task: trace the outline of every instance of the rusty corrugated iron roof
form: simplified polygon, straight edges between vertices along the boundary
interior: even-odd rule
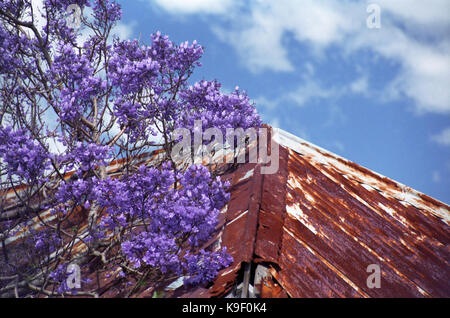
[[[269,270],[273,280],[264,282],[259,291],[260,296],[321,297],[450,297],[449,233],[450,206],[367,169],[281,130],[273,128],[273,141],[280,145],[280,166],[277,174],[260,174],[260,164],[243,164],[232,175],[231,198],[227,209],[225,222],[220,236],[222,245],[226,246],[235,260],[231,267],[222,271],[211,288],[186,294],[185,296],[224,296],[242,279],[245,264],[264,264]],[[381,270],[381,288],[369,288],[367,284],[368,273],[367,269],[370,264],[377,264]],[[268,287],[275,284],[281,286],[285,294]]]
[[[450,297],[449,234],[450,206],[445,204],[314,145],[279,129],[269,127],[273,142],[279,144],[279,171],[275,174],[261,174],[262,163],[250,163],[215,167],[223,171],[220,178],[230,181],[231,198],[219,217],[220,221],[215,236],[203,247],[216,248],[225,245],[235,260],[232,265],[222,271],[211,285],[187,289],[180,284],[181,277],[163,286],[167,297],[296,297]],[[126,286],[116,282],[114,276],[95,280],[100,286],[100,297],[120,297],[127,294]],[[367,266],[376,263],[381,269],[381,288],[368,288],[367,283]],[[135,293],[136,297],[151,297],[156,287],[151,286]],[[145,157],[145,163],[150,164],[156,160],[154,154]],[[117,166],[108,168],[111,173],[118,171],[120,162]],[[252,143],[249,148],[258,146]]]

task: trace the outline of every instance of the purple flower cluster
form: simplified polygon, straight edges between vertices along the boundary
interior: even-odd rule
[[[10,12],[13,14],[17,15],[19,13],[20,9],[20,7],[24,5],[24,2],[19,0],[12,0],[10,1],[4,1],[0,2],[0,9],[6,11],[6,12]],[[47,0],[49,1],[51,0]]]
[[[17,36],[11,36],[10,32],[5,28],[3,28],[0,23],[0,57],[1,55],[0,64],[0,74],[9,74],[14,73],[18,69],[25,70],[29,70],[30,66],[23,62],[23,60],[20,56],[20,51],[29,52],[29,49],[32,43],[25,35]]]
[[[117,244],[125,262],[136,268],[146,267],[159,270],[160,273],[185,275],[187,284],[202,284],[214,278],[220,269],[230,264],[231,260],[225,249],[220,251],[207,251],[200,249],[211,237],[218,225],[218,216],[229,199],[228,184],[212,176],[206,167],[194,165],[181,172],[170,165],[168,156],[163,159],[163,165],[156,167],[138,166],[132,161],[125,161],[121,177],[107,177],[103,172],[112,157],[132,159],[135,155],[149,150],[149,137],[158,131],[164,135],[164,150],[171,149],[170,134],[177,128],[193,129],[195,121],[200,119],[203,129],[218,127],[226,137],[226,128],[241,128],[260,127],[261,121],[255,108],[245,91],[236,90],[228,94],[221,91],[221,85],[216,81],[188,82],[196,66],[200,66],[203,49],[196,41],[176,44],[158,31],[150,36],[151,44],[144,44],[137,40],[107,39],[112,27],[122,16],[121,6],[114,0],[44,0],[44,9],[40,13],[46,24],[30,27],[31,1],[12,0],[0,3],[0,120],[22,129],[0,126],[0,158],[9,175],[18,177],[30,184],[48,181],[45,206],[58,215],[49,231],[32,233],[34,250],[43,255],[53,252],[61,242],[51,234],[69,225],[70,213],[76,213],[80,206],[97,213],[99,224],[88,224],[89,236],[84,242],[88,242],[110,239],[113,234],[120,234]],[[72,4],[92,8],[92,16],[82,20],[83,26],[93,32],[80,44],[79,32],[67,24],[67,7]],[[49,276],[58,283],[60,292],[66,291],[67,265],[61,265]],[[43,146],[48,138],[54,138],[65,145],[64,153],[51,156]],[[47,111],[56,114],[58,121],[55,128],[45,122]],[[11,16],[23,22],[20,31]],[[76,171],[69,179],[63,176],[70,171]],[[87,222],[98,220],[90,213]],[[46,171],[51,178],[44,178]],[[37,201],[30,197],[28,202]]]
[[[186,261],[184,264],[187,274],[184,283],[187,285],[197,285],[210,282],[216,277],[218,273],[221,269],[229,266],[233,262],[233,258],[226,252],[226,248],[223,248],[222,251],[216,252],[211,252],[203,250],[196,254],[189,254],[184,257]]]
[[[72,274],[74,274],[75,268],[71,271],[69,269],[69,263],[64,263],[58,265],[49,275],[56,287],[57,287],[56,291],[59,293],[70,293],[76,296],[77,292],[77,288],[70,288],[67,283],[68,279],[70,279]],[[88,278],[83,278],[80,274],[80,281],[81,285],[89,283],[92,280]]]
[[[122,243],[121,247],[124,254],[133,265],[134,267],[139,268],[143,263],[154,268],[160,269],[162,273],[167,273],[168,271],[176,273],[180,273],[180,262],[177,253],[179,250],[174,238],[168,236],[164,233],[144,232],[132,236],[130,239]]]
[[[49,276],[54,282],[57,286],[57,292],[60,293],[70,292],[73,290],[69,288],[67,284],[67,280],[69,276],[72,273],[67,273],[67,270],[68,264],[64,263],[66,264],[61,264],[55,269],[51,272]]]
[[[204,51],[195,41],[191,44],[186,42],[176,46],[169,40],[168,36],[163,36],[159,31],[151,35],[152,45],[140,45],[138,41],[115,41],[111,51],[108,66],[108,77],[112,86],[116,88],[116,99],[114,105],[115,115],[119,118],[119,122],[123,124],[131,124],[136,131],[143,132],[143,125],[138,125],[147,121],[152,122],[159,117],[167,121],[175,121],[180,109],[178,101],[172,97],[178,90],[182,90],[195,65],[200,65],[199,61]],[[136,102],[136,96],[144,97],[151,102],[142,103]]]
[[[28,135],[24,129],[14,130],[9,126],[6,127],[0,126],[0,157],[4,160],[9,176],[13,175],[21,177],[29,182],[33,182],[38,178],[42,178],[46,169],[49,165],[48,154],[42,146]]]
[[[66,166],[68,170],[76,169],[75,175],[76,177],[62,182],[55,194],[57,202],[62,203],[67,208],[71,207],[75,204],[89,208],[92,201],[99,201],[105,203],[104,198],[106,192],[112,190],[107,187],[113,182],[111,179],[101,180],[96,177],[89,177],[83,178],[83,173],[87,171],[92,170],[99,166],[106,166],[111,154],[109,146],[98,145],[94,143],[86,143],[77,142],[75,147],[68,153],[58,158],[63,162],[68,162]],[[63,208],[62,212],[66,212]]]
[[[101,195],[97,200],[101,206],[107,208],[107,214],[101,220],[100,229],[110,231],[120,227],[125,227],[137,222],[144,223],[139,228],[139,232],[129,231],[129,238],[122,243],[122,251],[133,266],[138,267],[145,265],[160,269],[162,273],[169,271],[179,274],[187,269],[186,264],[180,256],[181,248],[193,252],[197,246],[209,239],[217,225],[217,215],[229,199],[229,194],[225,192],[228,185],[221,182],[219,178],[213,180],[205,166],[192,166],[183,173],[175,171],[170,165],[165,165],[161,170],[142,166],[136,174],[117,180],[107,179],[101,184],[102,189],[92,191]],[[227,262],[221,261],[213,265],[219,268]],[[211,254],[210,258],[215,258],[218,254]],[[173,187],[175,180],[179,187]]]
[[[121,94],[127,94],[137,92],[146,86],[151,86],[157,77],[160,65],[156,59],[152,56],[150,48],[146,46],[140,47],[137,40],[132,41],[129,40],[125,41],[115,41],[108,66],[109,77],[113,86],[120,88]]]
[[[122,16],[122,12],[121,7],[116,1],[102,0],[95,0],[93,5],[93,9],[95,18],[95,21],[101,25],[107,22],[114,22],[120,20]]]
[[[109,165],[107,161],[111,156],[110,147],[96,144],[94,143],[87,143],[77,142],[76,145],[71,152],[64,156],[64,160],[68,161],[70,164],[70,168],[73,168],[73,164],[78,164],[82,172],[87,171],[93,169],[97,166],[104,166]]]
[[[63,203],[66,207],[71,207],[75,204],[80,205],[84,205],[90,200],[94,200],[95,198],[93,195],[92,190],[93,186],[99,181],[95,177],[88,180],[81,179],[65,181],[61,184],[55,194],[55,197],[59,203]]]
[[[49,77],[52,78],[52,84],[56,86],[60,86],[60,81],[64,81],[66,85],[60,92],[60,102],[59,106],[60,112],[59,116],[62,120],[73,121],[79,118],[88,108],[92,107],[92,102],[91,98],[100,94],[106,87],[106,81],[102,81],[99,77],[95,76],[93,68],[87,55],[83,54],[79,54],[75,52],[75,48],[70,43],[61,43],[58,48],[58,54],[55,59],[49,72]]]
[[[28,236],[28,245],[34,247],[30,254],[36,254],[41,257],[46,255],[46,257],[57,250],[60,246],[62,242],[62,238],[55,236],[53,231],[47,228],[38,231],[30,228],[30,236]]]
[[[87,0],[45,0],[44,3],[44,7],[49,9],[56,10],[65,11],[69,5],[74,4],[78,5],[81,8],[85,6],[89,6],[89,1]]]
[[[190,46],[188,42],[181,43],[180,45],[174,45],[167,35],[163,35],[158,31],[151,35],[152,42],[151,49],[152,56],[161,64],[160,74],[163,79],[167,76],[175,74],[180,80],[184,80],[188,73],[188,72],[192,70],[195,65],[200,66],[199,60],[203,54],[203,49],[195,40]],[[169,83],[163,80],[159,83],[163,85],[156,88],[156,93],[161,94],[164,85]]]
[[[177,211],[178,220],[176,226],[184,232],[192,233],[188,241],[194,246],[197,246],[208,239],[217,225],[217,215],[229,199],[229,193],[224,192],[229,187],[229,183],[222,183],[219,177],[212,181],[209,171],[205,166],[197,165],[193,165],[187,169],[180,179],[180,183],[181,187],[174,197],[177,203],[174,207],[174,211]]]
[[[183,111],[177,123],[177,127],[187,128],[193,130],[195,121],[199,119],[202,123],[202,130],[213,127],[219,128],[222,132],[223,136],[226,136],[226,128],[239,128],[246,129],[252,127],[260,127],[261,121],[256,109],[245,92],[241,92],[238,88],[230,94],[225,94],[220,91],[221,84],[216,81],[200,81],[189,87],[180,93],[181,105]]]

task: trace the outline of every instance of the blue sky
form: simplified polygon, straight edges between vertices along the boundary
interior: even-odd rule
[[[450,0],[392,0],[358,1],[279,0],[275,1],[201,0],[122,0],[123,18],[115,31],[123,38],[139,38],[146,43],[150,42],[149,35],[159,29],[177,43],[196,40],[206,48],[201,67],[197,69],[192,80],[216,79],[222,83],[225,90],[231,90],[237,85],[248,92],[265,122],[283,129],[368,168],[450,204]],[[373,2],[380,10],[380,28],[367,28],[367,19],[374,12],[366,9]]]

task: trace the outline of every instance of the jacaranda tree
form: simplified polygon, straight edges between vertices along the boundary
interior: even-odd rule
[[[21,296],[27,293],[59,295],[73,292],[67,282],[71,264],[76,264],[87,274],[96,263],[95,270],[113,269],[113,274],[135,283],[157,281],[168,277],[185,276],[185,284],[194,285],[209,282],[232,261],[225,249],[200,249],[216,229],[218,213],[228,201],[227,185],[202,165],[179,166],[170,155],[175,142],[172,133],[178,127],[193,129],[194,121],[200,121],[204,128],[215,127],[219,129],[259,127],[261,120],[246,94],[238,89],[228,94],[222,93],[218,81],[190,82],[190,77],[203,54],[203,48],[195,42],[175,44],[159,32],[151,34],[147,44],[140,40],[123,40],[112,36],[114,26],[121,18],[121,7],[117,2],[106,0],[45,0],[39,11],[29,0],[0,1],[0,171],[1,175],[0,204],[0,294]],[[136,160],[155,148],[162,148],[160,159],[145,165]],[[81,8],[80,23],[71,23],[69,8]],[[77,294],[97,296],[95,289],[83,289],[90,284],[84,281]],[[107,168],[113,160],[121,163],[114,175],[108,174]]]

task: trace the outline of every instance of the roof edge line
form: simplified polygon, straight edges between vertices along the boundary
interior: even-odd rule
[[[274,132],[273,137],[280,145],[291,149],[301,154],[306,154],[303,150],[293,142],[300,144],[304,143],[309,147],[316,151],[328,154],[334,158],[343,160],[345,162],[351,162],[356,165],[368,170],[380,178],[384,178],[389,180],[396,184],[398,188],[405,192],[406,188],[410,193],[419,197],[422,199],[427,201],[436,206],[436,204],[420,196],[425,196],[429,197],[441,205],[446,207],[447,212],[447,216],[442,215],[435,210],[437,216],[446,219],[450,219],[449,205],[442,201],[417,190],[391,178],[381,174],[373,170],[352,161],[314,144],[288,132],[279,128],[271,127]],[[402,199],[395,197],[400,201]],[[380,188],[376,190],[382,191]]]

